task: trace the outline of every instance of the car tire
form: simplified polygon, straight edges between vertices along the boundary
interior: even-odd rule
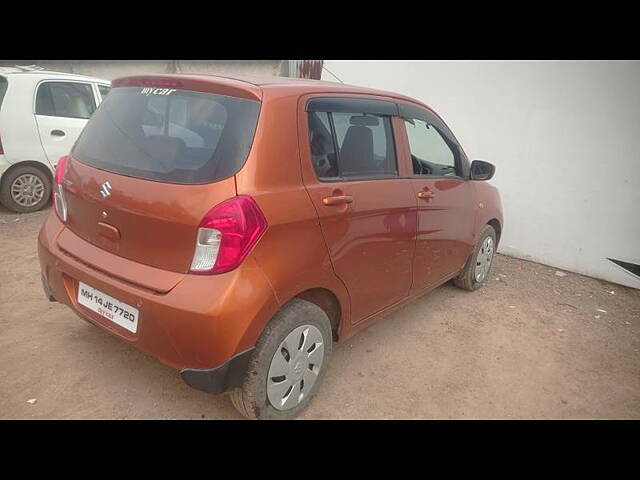
[[[479,239],[473,252],[467,261],[463,270],[454,280],[454,284],[463,289],[470,291],[476,290],[486,283],[489,277],[490,269],[495,252],[496,244],[496,233],[494,228],[490,225],[485,225],[480,234]],[[478,276],[481,271],[477,269],[482,269],[482,275]]]
[[[318,306],[310,302],[296,298],[292,300],[279,311],[265,329],[257,343],[242,386],[230,392],[231,401],[237,410],[245,417],[252,419],[292,419],[304,410],[316,393],[326,371],[332,350],[332,332],[330,322],[325,312]]]
[[[40,210],[49,202],[51,195],[51,181],[48,175],[40,169],[30,166],[22,166],[11,170],[3,176],[0,188],[0,202],[8,209],[18,213],[25,213],[34,212]],[[16,191],[22,186],[25,187],[27,196],[23,195],[16,195]],[[29,201],[33,201],[30,205]]]

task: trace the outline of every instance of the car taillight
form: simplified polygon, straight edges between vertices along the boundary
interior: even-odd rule
[[[205,215],[198,228],[195,251],[190,269],[190,273],[201,274],[217,274],[227,272],[239,266],[264,233],[268,226],[266,218],[255,201],[250,196],[237,196],[215,206]]]
[[[62,182],[65,174],[69,156],[62,156],[59,160],[55,171],[53,189],[54,203],[56,214],[64,224],[67,220],[67,208],[63,190]]]

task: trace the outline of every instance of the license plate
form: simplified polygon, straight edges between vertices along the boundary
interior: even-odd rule
[[[137,329],[139,311],[135,308],[79,281],[77,302],[131,332],[135,333]]]

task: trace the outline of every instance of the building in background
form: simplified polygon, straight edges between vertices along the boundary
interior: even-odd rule
[[[499,252],[640,289],[640,62],[634,61],[325,61],[322,79],[378,88],[407,94],[433,107],[449,125],[470,158],[491,161],[497,168],[493,182],[502,194],[505,222]]]
[[[0,61],[0,66],[37,65],[49,70],[73,73],[112,80],[125,75],[161,73],[207,73],[281,76],[320,79],[322,67],[322,60],[179,60],[14,60],[12,61]]]

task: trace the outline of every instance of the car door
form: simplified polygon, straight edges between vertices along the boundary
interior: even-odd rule
[[[96,107],[96,102],[92,86],[90,82],[64,81],[43,81],[37,86],[35,96],[35,115],[41,142],[49,163],[54,167],[61,156],[68,154]]]
[[[411,169],[410,176],[412,189],[417,208],[417,224],[416,247],[413,265],[413,293],[438,285],[462,269],[474,246],[473,225],[475,208],[472,204],[472,194],[468,181],[468,162],[456,139],[441,119],[428,110],[399,104],[399,112],[402,119],[400,141],[404,146],[401,151]]]
[[[305,138],[301,139],[303,158],[303,180],[316,209],[335,273],[345,285],[350,295],[352,323],[357,323],[408,296],[412,279],[412,261],[415,244],[416,214],[415,198],[410,184],[399,175],[392,121],[392,116],[398,111],[395,103],[376,100],[337,97],[339,98],[311,98],[306,105],[302,131]]]

